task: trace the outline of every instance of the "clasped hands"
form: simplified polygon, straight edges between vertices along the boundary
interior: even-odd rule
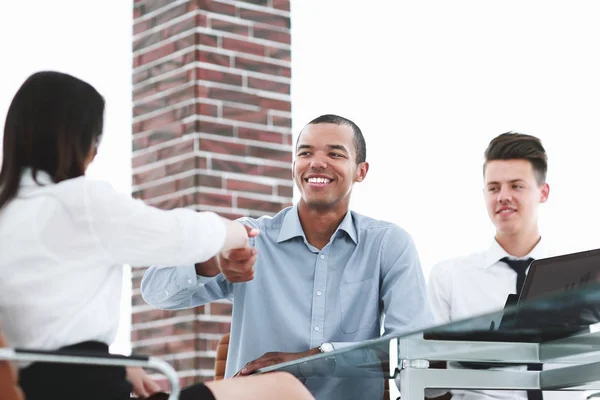
[[[256,261],[258,252],[256,248],[250,246],[247,239],[245,246],[223,251],[217,257],[217,264],[220,271],[228,281],[235,283],[251,281],[254,277],[254,265]],[[260,232],[258,229],[249,227],[242,224],[246,230],[247,237],[249,238],[256,237]]]

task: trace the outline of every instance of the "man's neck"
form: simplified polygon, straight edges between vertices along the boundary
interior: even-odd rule
[[[298,213],[300,222],[307,240],[311,245],[319,249],[319,250],[326,246],[332,236],[348,212],[348,207],[337,209],[326,209],[320,210],[310,207],[304,203],[300,203],[298,207]]]
[[[523,257],[530,253],[540,241],[541,237],[537,228],[536,230],[522,234],[504,235],[497,233],[495,239],[508,254],[515,257]]]

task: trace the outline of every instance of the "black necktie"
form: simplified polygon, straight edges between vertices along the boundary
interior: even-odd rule
[[[526,276],[527,269],[534,259],[530,258],[522,260],[509,259],[507,256],[499,260],[505,263],[512,269],[517,273],[516,293],[518,297],[519,296],[523,288]],[[527,390],[527,394],[528,400],[543,400],[542,390]],[[528,364],[528,371],[542,371],[542,364]]]
[[[500,261],[504,262],[512,269],[517,273],[516,294],[520,295],[522,289],[525,281],[527,269],[534,259],[531,258],[520,260],[509,259],[508,257],[503,257]]]

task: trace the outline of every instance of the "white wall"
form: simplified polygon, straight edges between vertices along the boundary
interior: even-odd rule
[[[600,164],[596,149],[600,143],[598,113],[600,109],[600,24],[600,3],[593,1],[524,1],[482,2],[478,0],[398,2],[375,0],[368,2],[337,0],[318,1],[292,0],[293,119],[295,135],[310,119],[324,113],[338,113],[352,119],[361,126],[367,142],[367,155],[371,168],[365,182],[355,186],[352,206],[357,211],[399,224],[412,234],[417,244],[426,274],[437,261],[486,248],[492,239],[493,228],[487,217],[482,196],[482,171],[483,151],[493,136],[512,129],[540,136],[549,154],[550,201],[542,209],[541,221],[542,233],[561,253],[600,247],[600,236],[594,232],[600,221],[597,202],[600,192],[596,183]]]
[[[3,133],[6,113],[14,94],[25,79],[36,71],[48,69],[69,73],[91,83],[104,97],[107,103],[105,117],[105,132],[98,156],[88,171],[89,176],[109,181],[118,190],[129,194],[131,189],[131,64],[132,0],[107,0],[100,2],[92,2],[76,0],[59,0],[53,1],[34,0],[30,1],[5,1],[0,4],[0,52],[2,60],[0,71],[0,122]],[[123,303],[123,314],[119,338],[111,350],[125,353],[129,352],[130,300],[128,294]],[[129,271],[125,270],[125,291],[130,291],[131,284]]]

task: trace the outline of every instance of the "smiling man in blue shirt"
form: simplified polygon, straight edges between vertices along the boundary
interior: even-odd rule
[[[227,362],[226,378],[237,374],[245,375],[263,367],[339,348],[352,343],[379,337],[383,321],[385,335],[397,335],[417,330],[431,324],[432,319],[426,299],[426,287],[416,248],[408,232],[391,223],[377,220],[349,211],[349,205],[353,184],[365,180],[369,167],[366,158],[366,145],[361,131],[355,123],[343,117],[328,114],[319,117],[308,123],[299,135],[293,167],[293,177],[302,199],[292,207],[286,208],[273,217],[267,216],[255,219],[243,218],[246,224],[260,229],[260,234],[251,240],[249,247],[229,252],[202,264],[147,270],[142,282],[142,295],[148,303],[162,309],[178,309],[194,307],[220,299],[233,300],[231,336]],[[370,398],[361,388],[360,380],[319,379],[309,378],[304,383],[318,399],[339,398]]]

